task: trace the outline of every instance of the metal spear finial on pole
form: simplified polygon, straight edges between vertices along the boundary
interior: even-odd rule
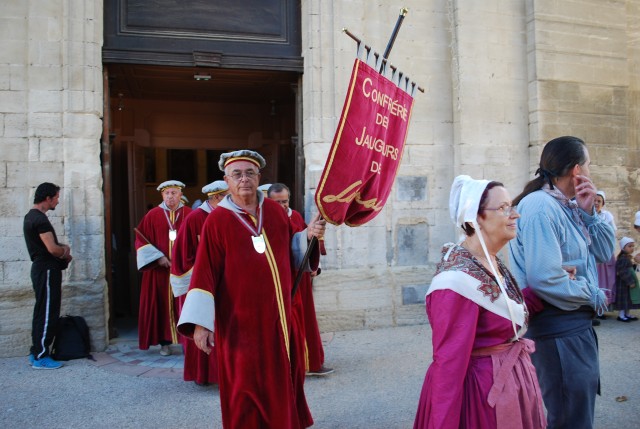
[[[403,7],[400,11],[400,15],[399,15],[389,41],[383,55],[383,59],[387,59],[395,42],[395,40],[402,24],[405,17],[408,12],[407,8]]]

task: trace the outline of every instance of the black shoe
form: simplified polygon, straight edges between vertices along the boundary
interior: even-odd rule
[[[311,371],[307,372],[307,375],[312,376],[325,376],[330,374],[334,372],[334,368],[328,368],[323,365],[322,365],[320,369],[316,371]]]
[[[627,316],[627,320],[632,321],[637,321],[638,319],[638,317],[632,316]]]
[[[619,321],[628,323],[631,322],[631,319],[627,318],[622,318],[618,316],[617,319]]]
[[[598,316],[597,315],[597,319],[603,320],[607,320],[608,318],[608,316],[607,316],[603,314],[604,315]]]
[[[592,321],[592,326],[600,326],[601,324],[600,320],[594,319]]]

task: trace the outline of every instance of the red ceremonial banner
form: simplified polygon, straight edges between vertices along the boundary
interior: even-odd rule
[[[361,60],[356,59],[341,117],[323,173],[315,195],[316,204],[323,218],[335,225],[345,223],[350,226],[360,226],[374,218],[382,209],[389,195],[401,160],[413,103],[413,97]]]

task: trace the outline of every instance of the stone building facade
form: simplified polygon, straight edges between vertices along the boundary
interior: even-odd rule
[[[437,0],[429,2],[410,0],[405,5],[409,10],[389,59],[427,91],[417,94],[402,163],[388,204],[374,221],[357,228],[329,227],[322,275],[315,282],[316,307],[322,330],[371,328],[426,322],[422,300],[443,243],[458,238],[448,215],[448,191],[453,178],[459,173],[503,181],[514,197],[532,176],[544,142],[559,135],[576,135],[586,140],[591,153],[593,181],[608,193],[607,207],[617,219],[619,236],[635,234],[631,226],[634,212],[640,208],[639,128],[640,116],[640,0],[576,1]],[[102,0],[7,0],[0,5],[0,189],[0,356],[27,355],[33,299],[29,274],[30,264],[22,235],[22,218],[31,206],[34,187],[46,180],[62,185],[61,204],[49,215],[62,241],[70,243],[75,259],[63,279],[63,313],[84,315],[90,325],[94,350],[103,350],[108,343],[109,289],[106,278],[103,176],[101,157],[104,109],[102,44],[104,28]],[[301,79],[300,105],[305,167],[305,210],[308,217],[315,211],[313,197],[342,107],[355,52],[355,42],[340,31],[344,26],[377,50],[383,51],[400,10],[392,1],[300,1],[304,69]]]

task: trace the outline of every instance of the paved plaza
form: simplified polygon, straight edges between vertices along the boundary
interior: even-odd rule
[[[16,429],[42,427],[66,429],[85,428],[221,428],[218,389],[213,386],[204,387],[182,381],[182,357],[179,346],[173,346],[174,355],[161,358],[158,347],[145,351],[138,350],[135,338],[124,335],[112,342],[107,351],[93,354],[95,360],[75,360],[66,363],[62,369],[53,371],[35,370],[28,366],[26,357],[0,359],[0,377],[2,384],[0,395],[0,427]],[[431,357],[431,332],[428,324],[415,326],[329,333],[323,334],[327,365],[336,369],[335,373],[322,378],[308,377],[305,386],[308,401],[317,429],[376,429],[411,428],[425,372]],[[598,429],[616,429],[640,427],[640,322],[622,323],[610,317],[595,328],[600,341],[602,381],[602,396],[597,398],[596,419]]]

